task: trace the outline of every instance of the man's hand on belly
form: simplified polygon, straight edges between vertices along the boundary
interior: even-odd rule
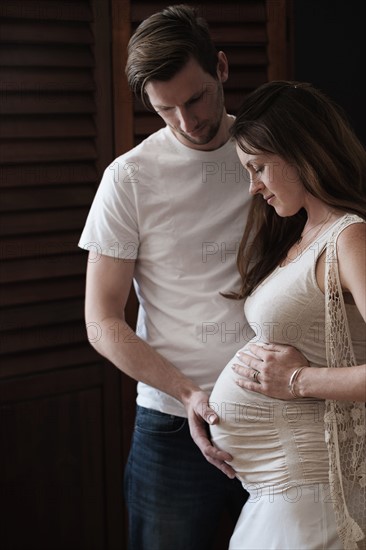
[[[184,403],[187,411],[190,430],[192,438],[208,462],[219,469],[231,479],[235,478],[235,472],[231,466],[226,463],[231,461],[233,457],[229,453],[220,450],[213,446],[208,435],[208,425],[216,424],[219,420],[219,418],[213,409],[209,405],[209,399],[207,394],[202,391],[194,391],[191,395],[188,401]]]

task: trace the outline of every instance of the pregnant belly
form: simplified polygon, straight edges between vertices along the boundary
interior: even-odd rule
[[[233,457],[231,464],[237,473],[237,477],[245,484],[258,484],[262,486],[275,486],[278,490],[297,483],[301,484],[317,482],[324,483],[328,482],[328,455],[324,438],[324,401],[305,399],[290,401],[283,401],[245,390],[237,385],[235,381],[238,376],[230,367],[238,360],[234,357],[222,372],[211,394],[210,404],[220,417],[219,423],[210,427],[213,442],[217,447],[230,453]]]

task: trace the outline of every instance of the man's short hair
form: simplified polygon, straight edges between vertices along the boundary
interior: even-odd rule
[[[129,85],[132,91],[139,96],[146,107],[152,108],[145,90],[147,83],[152,80],[167,81],[176,75],[186,64],[190,58],[194,58],[205,72],[216,78],[218,57],[217,51],[209,33],[208,25],[193,7],[182,4],[168,7],[159,12],[152,15],[142,22],[130,39],[128,47],[128,58],[126,66],[126,73]]]

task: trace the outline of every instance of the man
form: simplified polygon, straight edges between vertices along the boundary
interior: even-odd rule
[[[89,215],[80,243],[91,254],[87,269],[86,320],[89,326],[98,326],[98,338],[94,338],[93,346],[119,369],[139,382],[138,389],[136,423],[126,474],[126,498],[129,514],[129,542],[131,550],[204,550],[212,547],[221,514],[227,508],[235,522],[247,497],[229,465],[231,456],[212,447],[207,434],[207,424],[219,420],[208,404],[209,393],[225,364],[253,334],[243,320],[243,304],[226,299],[219,293],[238,288],[239,278],[236,267],[236,250],[242,234],[249,205],[248,185],[228,132],[234,118],[227,114],[224,105],[223,84],[229,76],[226,55],[215,50],[205,22],[190,7],[182,5],[169,7],[143,21],[130,40],[126,72],[131,89],[166,122],[166,126],[120,157],[106,170]],[[133,279],[140,305],[136,334],[125,323],[124,310]]]

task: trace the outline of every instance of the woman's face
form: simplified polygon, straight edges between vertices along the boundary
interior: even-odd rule
[[[275,209],[277,214],[282,217],[288,217],[296,214],[299,210],[305,206],[305,201],[307,193],[299,177],[298,171],[297,167],[287,162],[280,156],[264,152],[259,152],[256,154],[248,154],[242,151],[237,144],[237,152],[240,161],[244,168],[248,171],[250,178],[250,188],[249,190],[252,195],[261,194],[264,200]]]

